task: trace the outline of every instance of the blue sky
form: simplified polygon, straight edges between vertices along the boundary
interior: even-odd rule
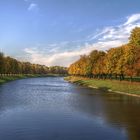
[[[92,50],[97,49],[102,50],[106,50],[112,47],[116,47],[128,41],[129,32],[136,26],[140,26],[140,0],[117,0],[119,1],[113,0],[0,0],[0,47],[2,51],[6,54],[21,60],[36,63],[48,65],[60,65],[67,66],[71,63],[78,59],[80,55],[84,54],[88,54]]]

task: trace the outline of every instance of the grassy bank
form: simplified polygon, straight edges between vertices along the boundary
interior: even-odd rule
[[[61,74],[47,74],[43,75],[37,74],[30,74],[24,75],[26,74],[22,75],[17,75],[5,76],[7,75],[3,76],[0,76],[0,84],[6,83],[7,82],[16,80],[20,79],[29,78],[44,77],[64,77],[67,75]]]
[[[4,76],[0,76],[0,84],[6,83],[7,82],[16,80],[20,79],[29,78],[37,77],[41,77],[41,75],[35,75],[30,74],[26,75],[18,75]]]
[[[66,77],[65,80],[67,80],[67,81],[81,85],[82,85],[92,88],[96,88],[107,91],[112,91],[118,93],[130,95],[135,95],[140,96],[140,83],[138,82],[132,82],[124,81],[108,80],[103,80],[91,79],[80,77]]]

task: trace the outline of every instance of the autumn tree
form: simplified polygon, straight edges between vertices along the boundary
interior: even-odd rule
[[[119,75],[119,79],[122,80],[124,79],[124,76],[130,76],[130,78],[131,80],[133,76],[140,76],[140,27],[136,27],[136,28],[132,30],[129,40],[128,44],[123,45],[119,47],[109,49],[107,52],[102,51],[94,50],[88,55],[84,55],[80,57],[80,59],[75,62],[76,63],[71,64],[68,70],[69,74],[86,76],[93,75],[94,78],[108,78],[112,79],[114,77],[117,79]]]
[[[103,69],[104,63],[104,59],[105,53],[106,52],[102,51],[95,50],[93,51],[89,54],[90,61],[92,68],[92,75],[95,77],[102,77],[105,72],[105,66]]]
[[[137,27],[132,30],[129,40],[129,43],[131,46],[140,47],[140,27]]]

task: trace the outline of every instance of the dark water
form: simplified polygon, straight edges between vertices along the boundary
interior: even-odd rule
[[[119,95],[107,93],[92,89],[89,89],[71,84],[63,80],[63,78],[35,78],[29,79],[20,80],[8,83],[0,86],[0,140],[140,140],[140,98]]]

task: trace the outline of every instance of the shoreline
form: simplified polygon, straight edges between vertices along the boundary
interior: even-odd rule
[[[0,76],[0,85],[4,84],[8,82],[22,79],[30,78],[34,78],[41,77],[41,75],[34,75],[30,74],[26,75],[27,74],[23,75],[21,74],[22,75],[18,75],[4,76]]]
[[[9,75],[1,76],[0,77],[0,85],[4,84],[8,82],[22,79],[31,78],[47,77],[66,77],[66,75],[62,74],[14,74],[16,75],[11,75],[7,76]]]
[[[71,83],[78,84],[76,85],[86,86],[86,87],[100,90],[114,93],[115,95],[115,93],[124,95],[136,97],[140,97],[140,91],[139,88],[140,90],[139,86],[140,88],[140,83],[132,83],[124,81],[123,81],[120,83],[120,81],[115,81],[111,80],[113,81],[105,80],[107,81],[103,80],[105,81],[101,80],[93,79],[78,77],[66,77],[65,80]],[[129,89],[125,89],[125,92],[119,89],[117,90],[112,89],[115,87],[112,87],[116,84],[118,87],[118,84],[121,84],[120,86],[124,88],[128,87],[127,86],[127,85],[131,87],[129,87],[132,91],[134,87],[135,89],[136,87],[135,91],[136,90],[138,90],[136,95],[136,93],[135,93],[136,91],[133,94]],[[109,83],[110,85],[112,82],[112,84],[109,88]],[[100,84],[98,83],[103,82],[103,85],[102,83]]]
[[[31,78],[47,77],[55,77],[64,76],[66,75],[56,74],[48,74],[44,75],[38,74],[20,74],[22,75],[18,74],[20,75],[16,74],[18,75],[4,76],[0,76],[0,85],[4,84],[8,82],[22,79]]]

